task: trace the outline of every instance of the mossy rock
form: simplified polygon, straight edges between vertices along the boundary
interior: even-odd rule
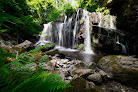
[[[34,52],[36,53],[31,53],[31,56],[34,56],[32,57],[36,60],[34,61],[39,61],[43,55],[43,53],[41,52]]]
[[[6,47],[3,49],[12,54],[17,54],[18,51],[19,54],[25,51],[25,49],[18,47],[12,46],[14,47]]]
[[[106,56],[101,59],[98,63],[98,65],[104,69],[109,75],[111,77],[129,86],[131,86],[137,89],[138,89],[138,85],[137,87],[138,81],[138,59],[126,56],[120,55],[108,55],[110,56]]]
[[[77,77],[77,78],[72,80],[71,82],[70,80],[70,84],[74,87],[69,88],[67,91],[68,92],[103,92],[103,90],[102,89],[97,87],[92,83],[89,82],[81,77]]]

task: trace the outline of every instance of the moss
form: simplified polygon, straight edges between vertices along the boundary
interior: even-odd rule
[[[41,52],[36,52],[34,53],[31,54],[31,57],[32,55],[35,60],[36,61],[40,60],[41,56],[42,58],[43,53]]]
[[[78,78],[72,80],[70,83],[73,87],[73,88],[68,89],[68,91],[66,92],[103,92],[103,90],[102,89],[97,87],[93,85],[93,87],[91,88],[89,88],[89,83],[84,79],[80,77],[76,77]]]
[[[104,60],[104,59],[108,58],[112,60],[110,61],[114,63],[117,61],[115,61],[117,58],[117,56],[125,56],[123,55],[108,55],[106,56],[105,56],[99,60],[99,62],[103,62]]]
[[[138,71],[134,69],[130,69],[121,67],[121,66],[118,65],[116,66],[111,67],[113,68],[112,71],[111,71],[114,76],[114,78],[124,83],[129,86],[131,86],[137,89],[138,89],[138,85],[137,87],[138,81]]]
[[[18,51],[24,50],[22,49],[24,48],[17,47],[12,47],[11,49]]]
[[[104,92],[103,89],[96,87],[95,87],[90,91],[93,92]]]

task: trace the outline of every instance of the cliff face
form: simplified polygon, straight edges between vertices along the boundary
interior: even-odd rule
[[[138,26],[137,28],[138,24],[138,1],[136,0],[107,0],[105,4],[104,3],[104,8],[105,6],[111,9],[111,15],[113,15],[117,16],[117,27],[118,29],[126,31],[130,33],[134,34],[138,33]]]

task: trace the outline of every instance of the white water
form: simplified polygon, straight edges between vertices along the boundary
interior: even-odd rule
[[[47,24],[44,24],[44,28],[41,35],[39,41],[34,45],[36,46],[38,45],[42,46],[46,44],[47,43],[51,43],[52,36],[51,38],[52,34],[51,33],[52,30],[52,27],[51,22]]]
[[[64,42],[66,42],[66,32],[67,20],[67,15],[65,15],[64,23],[63,30],[63,42],[62,46],[64,46]]]
[[[68,41],[68,45],[69,45],[71,41],[71,37],[69,36],[71,36],[71,32],[72,22],[72,18],[69,18],[67,25],[69,27],[68,30],[69,34],[68,37],[69,35],[68,39],[69,37]]]
[[[54,0],[54,2],[56,6],[57,9],[58,7],[58,1],[56,0]]]
[[[57,27],[59,40],[58,43],[59,41],[58,45],[61,46],[63,45],[63,35],[62,35],[63,23],[59,23],[58,25],[57,23]]]
[[[74,48],[76,36],[77,24],[78,21],[77,21],[79,18],[79,9],[78,9],[75,20],[75,24],[73,32],[73,39],[72,48]]]
[[[98,12],[99,20],[98,26],[100,27],[111,28],[112,29],[116,29],[116,24],[115,26],[116,21],[116,17],[115,16],[107,15],[103,15],[102,13]]]
[[[116,29],[115,23],[116,21],[115,17],[110,15],[110,28],[112,29]]]
[[[127,54],[126,46],[123,44],[119,42],[119,36],[117,34],[116,39],[116,43],[121,45],[122,49],[122,52],[126,54]]]
[[[98,13],[100,21],[99,22],[98,26],[101,27],[102,27],[102,13]]]
[[[85,51],[86,53],[90,53],[94,54],[94,53],[91,48],[91,41],[89,27],[89,15],[88,11],[84,10],[83,11],[83,15],[85,19],[85,43],[84,41],[85,47]]]

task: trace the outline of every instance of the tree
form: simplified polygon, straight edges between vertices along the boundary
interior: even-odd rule
[[[39,32],[40,28],[40,27],[33,22],[33,17],[29,14],[31,14],[29,10],[28,10],[29,8],[25,1],[26,0],[0,0],[0,33],[7,31],[5,32],[11,32],[12,34],[16,33],[20,35],[24,34],[29,35],[34,34],[32,33],[37,33],[38,30]]]

